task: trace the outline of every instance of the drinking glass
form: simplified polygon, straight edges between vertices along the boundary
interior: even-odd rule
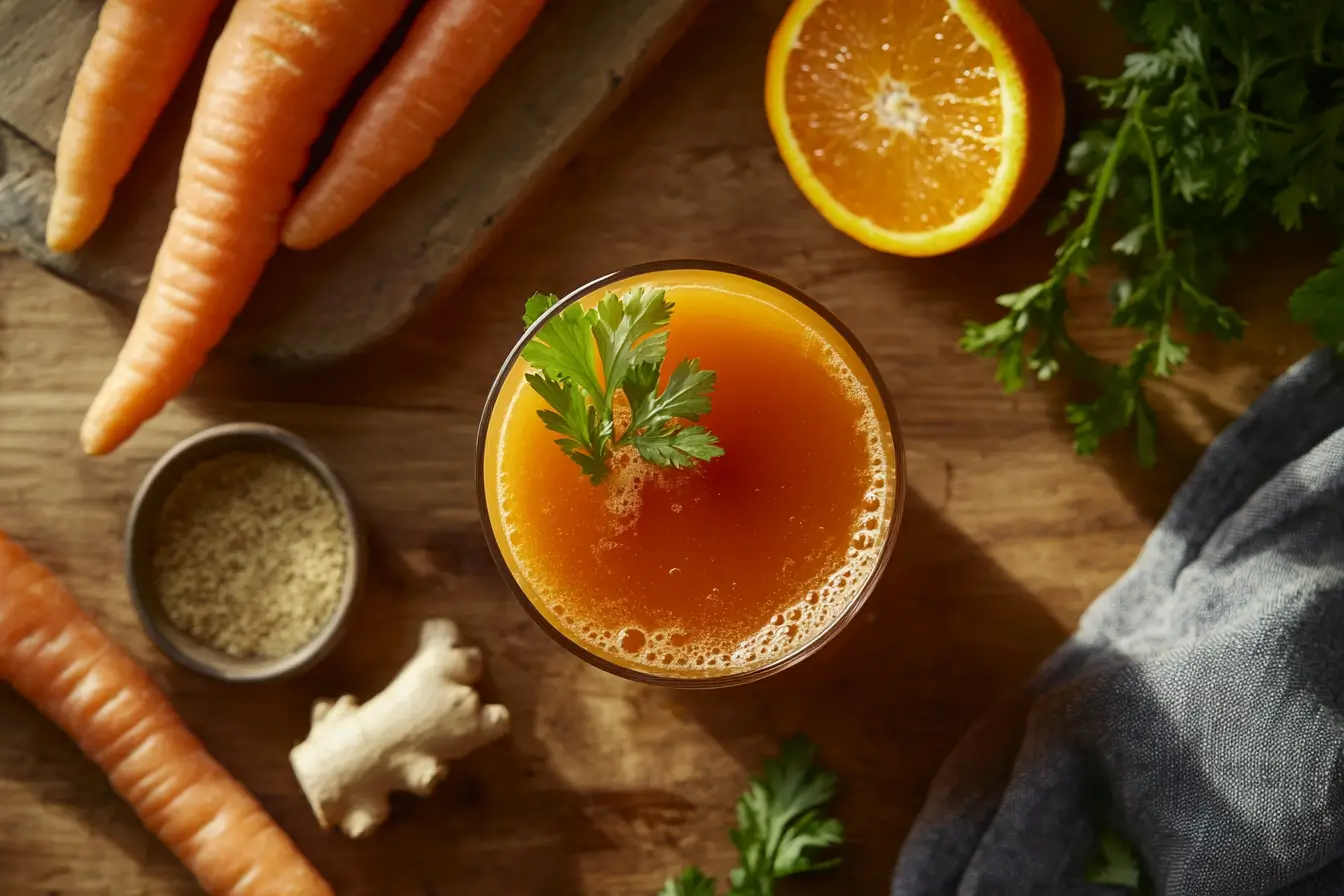
[[[906,488],[905,456],[897,415],[877,367],[854,335],[827,309],[797,289],[770,276],[737,265],[699,260],[670,260],[644,264],[611,273],[573,290],[527,330],[508,354],[489,393],[482,416],[477,441],[477,494],[486,540],[496,566],[528,615],[561,646],[590,664],[628,680],[677,688],[698,689],[725,687],[757,681],[803,661],[829,642],[854,618],[876,586],[890,558],[900,523]],[[743,669],[721,668],[689,668],[681,671],[632,668],[620,662],[619,657],[585,645],[534,593],[512,550],[503,521],[499,483],[502,434],[508,404],[524,385],[524,376],[531,368],[522,358],[523,349],[549,317],[576,302],[592,305],[608,291],[623,292],[646,280],[659,281],[674,273],[692,285],[697,274],[734,277],[776,292],[793,315],[821,335],[865,384],[876,413],[881,438],[890,451],[890,474],[886,478],[888,512],[876,560],[846,606],[823,627],[785,653],[762,664]]]

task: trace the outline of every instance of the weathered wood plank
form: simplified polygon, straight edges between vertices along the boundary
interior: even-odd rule
[[[703,0],[552,0],[522,43],[429,160],[373,208],[357,226],[313,252],[279,252],[224,348],[267,366],[316,364],[344,357],[393,332],[414,311],[461,278],[532,189],[567,160],[585,135],[625,96],[634,80],[659,58],[691,20]],[[0,5],[0,32],[9,48],[0,69],[0,144],[19,171],[0,176],[0,237],[34,261],[85,289],[131,307],[139,300],[171,210],[177,166],[203,64],[197,62],[117,196],[109,219],[89,245],[70,259],[47,252],[42,236],[52,182],[51,157],[66,98],[85,46],[96,4],[82,0],[5,0]]]
[[[54,153],[66,103],[78,66],[94,32],[101,2],[97,0],[0,0],[0,86],[0,119],[10,124],[49,153]]]

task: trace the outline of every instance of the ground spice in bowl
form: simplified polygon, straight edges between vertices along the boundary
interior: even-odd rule
[[[340,505],[322,479],[302,461],[275,450],[234,450],[201,461],[185,471],[164,500],[156,522],[151,566],[153,586],[165,616],[176,628],[202,644],[237,658],[276,658],[292,654],[313,640],[335,613],[342,596],[350,535]]]

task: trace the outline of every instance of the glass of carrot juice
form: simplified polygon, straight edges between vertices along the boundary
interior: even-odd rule
[[[528,330],[502,366],[485,406],[478,442],[478,494],[487,541],[501,572],[530,615],[563,646],[592,664],[630,680],[687,688],[722,687],[760,679],[803,660],[843,628],[871,593],[892,552],[905,495],[904,453],[895,412],[873,361],[840,322],[816,302],[781,281],[737,266],[699,261],[649,263],[595,280],[562,298],[536,296],[528,304]]]

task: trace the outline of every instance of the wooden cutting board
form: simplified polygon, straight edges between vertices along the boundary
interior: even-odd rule
[[[551,0],[532,30],[431,158],[375,206],[354,228],[319,249],[303,253],[281,250],[225,343],[225,351],[268,366],[312,365],[344,358],[395,330],[420,306],[454,286],[533,187],[567,160],[586,133],[624,96],[633,80],[658,59],[687,26],[704,0]],[[70,89],[95,27],[99,4],[93,0],[0,0],[0,240],[58,276],[130,310],[140,299],[171,210],[177,167],[207,55],[204,47],[116,198],[110,217],[92,241],[78,253],[58,256],[44,247],[44,224],[54,181],[53,155]]]

